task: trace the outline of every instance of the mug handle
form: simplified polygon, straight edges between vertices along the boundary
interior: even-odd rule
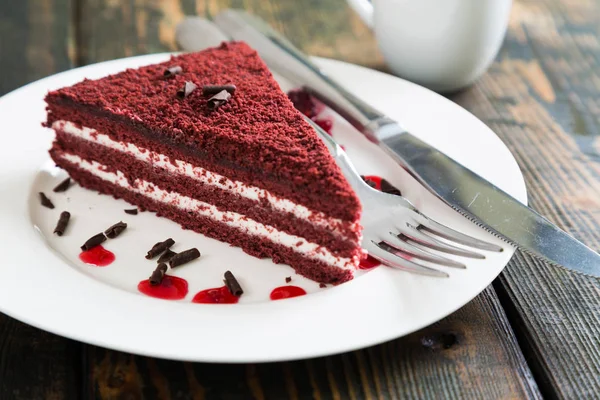
[[[346,0],[350,6],[359,16],[369,28],[373,28],[374,24],[373,19],[373,6],[370,0]]]

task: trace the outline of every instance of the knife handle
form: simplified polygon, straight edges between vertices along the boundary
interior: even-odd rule
[[[325,73],[306,56],[284,37],[260,19],[240,10],[229,9],[218,14],[214,19],[219,28],[236,40],[243,40],[256,50],[271,69],[293,83],[301,86],[307,91],[335,111],[375,143],[379,143],[378,133],[380,127],[391,124],[398,124],[371,106],[345,89]]]

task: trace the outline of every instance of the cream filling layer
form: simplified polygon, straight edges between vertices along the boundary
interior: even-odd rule
[[[79,168],[84,170],[105,181],[131,191],[145,196],[155,201],[173,206],[186,211],[191,211],[200,216],[207,217],[237,229],[249,235],[257,236],[286,247],[304,256],[324,263],[330,266],[347,270],[354,270],[359,258],[344,258],[335,256],[327,249],[317,244],[310,242],[303,238],[280,231],[271,226],[265,225],[248,218],[244,215],[229,211],[222,211],[213,205],[173,192],[168,192],[149,182],[138,178],[131,184],[120,170],[115,173],[107,171],[107,167],[94,161],[90,162],[76,155],[65,153],[61,157]]]
[[[134,144],[115,141],[105,134],[100,133],[94,129],[86,127],[80,128],[70,121],[59,120],[53,123],[52,128],[108,148],[130,155],[141,161],[151,164],[156,167],[164,169],[172,173],[182,175],[196,180],[206,185],[213,186],[225,191],[236,194],[248,199],[256,201],[264,199],[276,210],[289,213],[297,218],[307,221],[316,226],[328,229],[341,235],[340,228],[348,223],[338,219],[329,217],[320,212],[313,211],[302,205],[297,204],[289,200],[272,194],[268,191],[254,186],[230,179],[224,176],[193,165],[187,162],[179,160],[172,161],[168,156],[138,147]],[[355,229],[358,223],[351,225],[351,229]],[[358,243],[357,239],[352,242]]]

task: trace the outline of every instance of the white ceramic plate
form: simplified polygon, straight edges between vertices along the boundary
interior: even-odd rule
[[[212,362],[264,362],[314,357],[362,348],[405,335],[441,319],[476,297],[501,271],[515,250],[504,244],[506,251],[499,254],[486,253],[487,260],[466,260],[467,270],[446,269],[451,277],[447,279],[424,277],[382,267],[373,269],[340,286],[320,289],[318,284],[294,274],[290,267],[250,257],[239,249],[180,228],[176,224],[147,212],[133,217],[122,212],[131,205],[75,186],[61,194],[50,191],[65,175],[51,166],[47,152],[54,135],[40,125],[45,118],[43,98],[46,91],[75,83],[86,77],[96,78],[131,67],[164,61],[168,53],[105,62],[58,74],[23,87],[0,99],[0,130],[4,136],[0,156],[2,191],[0,198],[0,245],[2,249],[0,311],[29,324],[80,341],[133,353],[173,359]],[[523,178],[512,155],[493,132],[463,109],[435,93],[392,76],[340,62],[318,59],[319,64],[354,92],[404,124],[411,132],[436,146],[525,203],[526,193]],[[407,174],[379,150],[342,121],[334,119],[334,137],[344,145],[361,173],[381,175],[391,181],[426,214],[463,232],[501,244],[497,239],[471,224],[420,187]],[[168,301],[148,297],[137,292],[137,283],[149,276],[156,262],[143,259],[150,245],[169,236],[176,240],[175,251],[197,246],[203,258],[171,272],[189,281],[190,292],[183,301]],[[116,262],[105,268],[90,267],[78,260],[79,247],[85,239],[122,219],[130,224],[125,233],[105,246],[116,254]],[[237,305],[199,305],[189,301],[199,290],[222,285],[222,274],[229,268],[239,279],[246,292]],[[284,285],[286,276],[292,276],[292,283],[305,289],[309,295],[277,301],[268,300],[271,289]],[[51,234],[61,210],[69,210],[73,216],[67,235],[59,238]],[[38,191],[45,191],[56,205],[54,211],[39,206]]]

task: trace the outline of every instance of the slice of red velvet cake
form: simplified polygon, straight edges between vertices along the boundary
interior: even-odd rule
[[[88,80],[50,93],[46,96],[48,115],[45,125],[55,130],[56,138],[50,153],[54,161],[82,186],[119,198],[177,222],[184,227],[232,244],[257,257],[271,257],[275,263],[288,263],[300,274],[322,283],[339,283],[351,279],[361,257],[360,202],[323,143],[282,91],[257,53],[243,42],[230,42],[201,52],[172,57],[168,62],[126,71],[97,80]],[[235,90],[229,99],[216,102],[206,90],[208,85],[235,85]]]

